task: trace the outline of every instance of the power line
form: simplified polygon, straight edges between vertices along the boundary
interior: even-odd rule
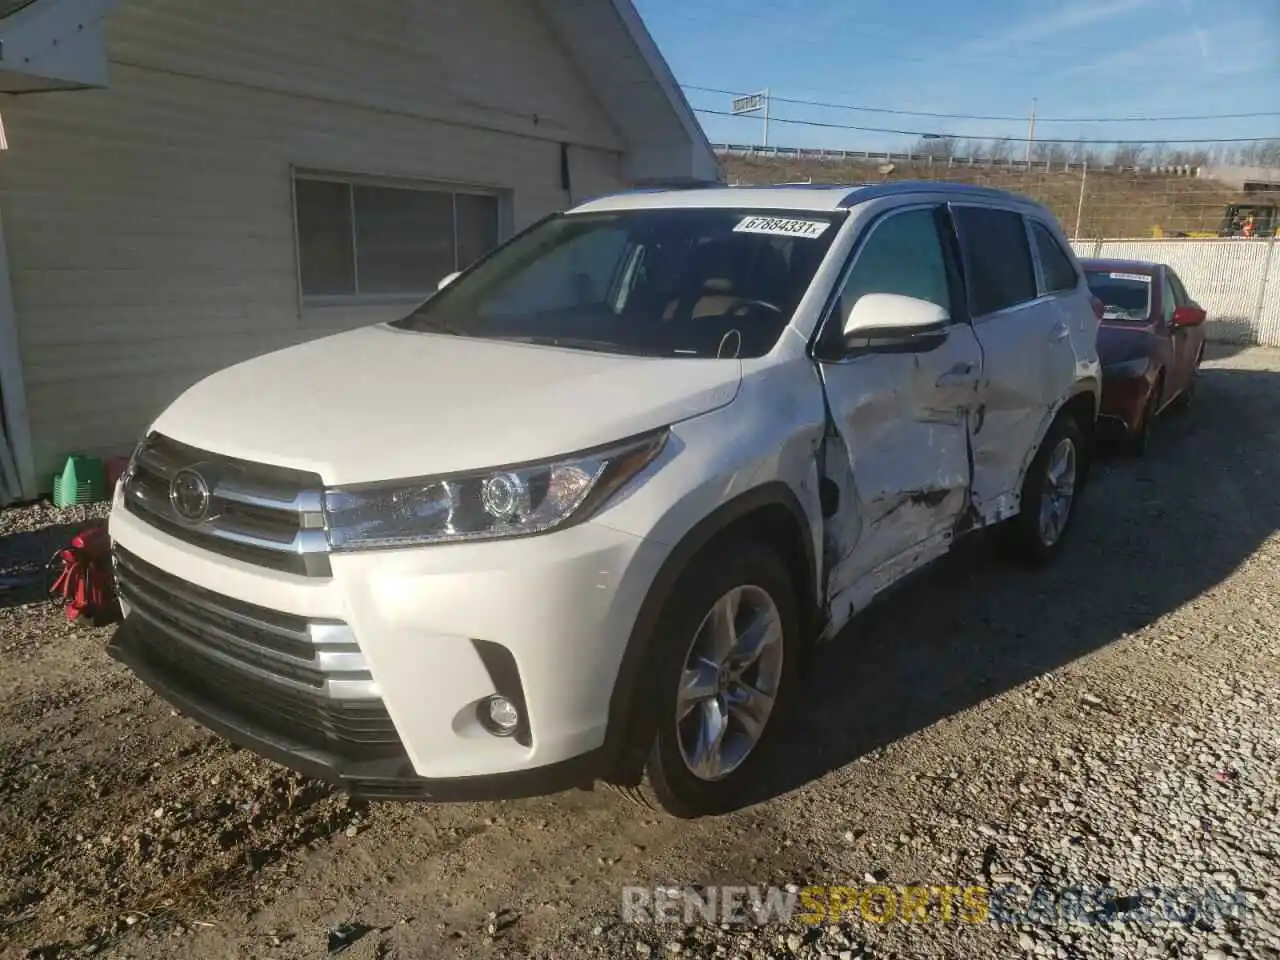
[[[1128,139],[1048,138],[1036,137],[1034,143],[1122,145],[1158,145],[1263,142],[1280,138],[1276,137],[1199,138],[1173,139]],[[875,127],[771,116],[769,122],[832,129],[922,137],[933,139],[944,137],[958,138],[951,134],[940,134],[935,131],[907,130]],[[1019,143],[1029,143],[1028,137],[994,136],[966,136],[965,139]],[[752,120],[757,118],[725,111],[703,108],[694,108],[695,113]]]
[[[805,105],[823,108],[902,116],[913,116],[940,119],[953,119],[1020,122],[1027,120],[1026,116],[990,115],[917,111],[822,101],[809,99],[779,96],[770,94],[770,100],[777,102]],[[1038,122],[1061,123],[1170,122],[1239,119],[1251,119],[1280,116],[1280,111],[1262,111],[1258,112],[1200,115],[1145,117],[1101,117],[1093,118],[1071,117],[1037,117]],[[682,84],[683,89],[732,96],[750,95],[736,91],[688,84]]]

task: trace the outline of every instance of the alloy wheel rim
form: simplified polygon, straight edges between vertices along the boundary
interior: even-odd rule
[[[1064,437],[1054,448],[1048,460],[1044,475],[1039,520],[1039,535],[1044,546],[1052,548],[1061,538],[1069,518],[1074,496],[1077,468],[1076,444],[1068,437]]]
[[[744,762],[759,742],[776,703],[782,672],[784,647],[781,617],[773,598],[759,586],[745,585],[730,589],[713,604],[696,631],[685,659],[676,700],[676,729],[681,756],[688,770],[701,781],[716,781],[728,776]]]

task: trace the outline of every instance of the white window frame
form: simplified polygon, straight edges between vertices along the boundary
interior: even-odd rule
[[[297,193],[297,184],[300,180],[342,184],[349,187],[366,186],[451,194],[454,212],[453,223],[454,270],[458,270],[457,213],[457,195],[472,195],[496,198],[498,209],[497,242],[501,243],[511,236],[512,195],[509,189],[456,182],[374,175],[291,166],[289,183],[295,260],[295,272],[298,300],[303,307],[382,304],[391,303],[419,303],[434,292],[434,288],[418,292],[384,293],[358,293],[359,279],[358,252],[354,204],[354,191],[350,189],[353,269],[357,292],[350,294],[307,294],[303,288]]]

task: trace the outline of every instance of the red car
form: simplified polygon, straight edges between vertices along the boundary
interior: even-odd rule
[[[1186,407],[1194,395],[1196,375],[1204,353],[1206,312],[1189,296],[1175,271],[1167,265],[1140,261],[1085,259],[1082,263],[1091,292],[1102,303],[1098,347],[1104,377],[1101,416],[1122,428],[1130,451],[1140,454],[1146,451],[1155,417],[1171,406]]]

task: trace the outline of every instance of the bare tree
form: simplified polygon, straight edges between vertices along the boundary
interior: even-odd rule
[[[1239,162],[1239,150],[1234,146],[1223,144],[1216,144],[1209,151],[1209,156],[1210,162],[1216,165],[1230,165]]]
[[[1179,149],[1169,152],[1164,162],[1168,164],[1179,166],[1204,166],[1210,163],[1211,158],[1210,151],[1203,148],[1195,149]]]
[[[1280,138],[1255,143],[1255,165],[1267,167],[1280,167]]]
[[[1032,156],[1034,160],[1043,163],[1047,162],[1055,164],[1065,163],[1068,158],[1068,152],[1064,144],[1059,143],[1042,141],[1033,144]]]
[[[913,155],[944,159],[956,155],[957,142],[954,137],[946,136],[933,136],[927,137],[921,136],[911,146],[908,151]]]
[[[993,161],[1004,161],[1009,159],[1012,155],[1013,150],[1011,142],[1004,140],[993,140],[988,143],[985,154],[987,158]]]
[[[1114,150],[1111,161],[1114,165],[1124,167],[1136,167],[1141,165],[1146,155],[1146,145],[1140,144],[1119,144]]]

